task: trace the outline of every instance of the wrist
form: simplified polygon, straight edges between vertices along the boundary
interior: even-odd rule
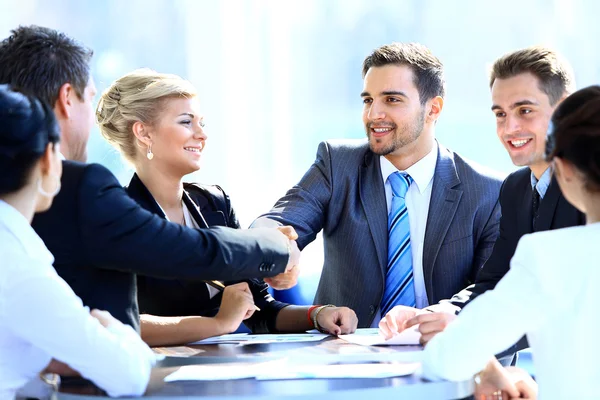
[[[319,331],[325,333],[322,329],[323,328],[319,325],[318,320],[319,315],[324,309],[332,307],[336,307],[337,306],[330,304],[326,304],[328,305],[324,305],[320,306],[314,310],[312,319],[314,327]]]
[[[315,328],[314,322],[313,321],[314,315],[316,311],[322,305],[314,305],[310,307],[309,308],[307,312],[307,318],[309,325],[313,328]]]
[[[211,336],[217,336],[230,333],[236,330],[231,328],[231,324],[226,319],[221,317],[218,314],[214,317],[205,319],[209,322],[211,328],[210,330],[212,334]]]

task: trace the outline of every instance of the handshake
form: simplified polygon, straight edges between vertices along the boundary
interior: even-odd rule
[[[298,235],[292,226],[279,226],[275,228],[286,237],[289,253],[289,257],[285,272],[270,278],[264,278],[265,282],[275,289],[280,290],[288,289],[296,285],[297,283],[300,270],[299,266],[300,256],[300,251],[296,242]]]

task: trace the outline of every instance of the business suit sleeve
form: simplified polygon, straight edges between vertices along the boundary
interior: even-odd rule
[[[238,230],[222,227],[199,230],[189,229],[169,222],[145,210],[129,197],[119,183],[107,169],[97,163],[86,166],[78,194],[78,217],[80,221],[82,243],[89,258],[89,263],[99,268],[108,268],[164,278],[187,278],[228,280],[271,276],[284,272],[289,256],[286,238],[279,233],[262,230]]]
[[[298,183],[276,202],[273,208],[267,213],[262,215],[253,223],[253,227],[266,225],[264,220],[269,219],[283,225],[291,225],[299,235],[297,242],[301,250],[314,240],[323,227],[332,192],[332,173],[330,148],[326,142],[321,142],[318,148],[316,160]]]
[[[472,300],[483,293],[494,288],[500,279],[508,272],[511,258],[514,254],[519,237],[516,231],[517,223],[513,210],[509,209],[510,196],[515,194],[506,189],[504,182],[500,192],[499,204],[494,211],[491,221],[497,221],[499,218],[499,234],[496,240],[492,242],[493,234],[488,233],[490,239],[485,242],[487,247],[491,244],[493,248],[490,256],[480,269],[473,284],[452,297],[450,301],[453,305],[463,308]],[[485,257],[484,250],[478,257]]]

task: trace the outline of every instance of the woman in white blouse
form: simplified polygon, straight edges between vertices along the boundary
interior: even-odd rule
[[[145,390],[156,358],[131,327],[125,326],[104,311],[88,310],[70,288],[56,273],[52,266],[53,257],[30,226],[34,213],[47,210],[59,190],[62,167],[58,151],[59,130],[52,110],[33,97],[28,97],[2,84],[0,91],[0,200],[0,399],[11,399],[22,386],[42,373],[59,369],[75,371],[105,390],[112,396],[141,395]]]
[[[587,216],[587,225],[526,235],[521,240],[511,263],[511,269],[493,290],[480,296],[464,309],[456,320],[427,344],[424,353],[424,370],[435,376],[451,380],[466,380],[485,367],[498,389],[512,396],[523,396],[514,384],[505,378],[492,357],[517,341],[523,334],[527,334],[531,346],[540,399],[588,399],[600,397],[600,342],[598,333],[600,328],[597,296],[600,274],[600,86],[592,86],[574,93],[559,106],[552,117],[548,139],[548,159],[553,161],[556,176],[565,198]]]

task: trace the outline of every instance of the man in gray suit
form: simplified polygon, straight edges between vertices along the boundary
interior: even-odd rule
[[[474,281],[477,273],[490,254],[497,236],[500,213],[497,201],[502,180],[442,146],[435,140],[435,126],[444,105],[443,64],[423,45],[395,43],[378,48],[365,59],[363,66],[364,90],[361,95],[364,105],[363,118],[368,140],[327,141],[320,144],[316,160],[298,184],[276,203],[272,210],[258,218],[253,226],[292,225],[299,235],[298,244],[301,249],[314,240],[318,232],[323,230],[325,261],[315,300],[317,304],[334,304],[347,306],[355,310],[361,327],[376,326],[382,314],[395,305],[406,303],[422,308],[448,297]],[[391,176],[403,176],[404,192],[399,192]],[[404,229],[406,233],[401,239],[396,236]]]

